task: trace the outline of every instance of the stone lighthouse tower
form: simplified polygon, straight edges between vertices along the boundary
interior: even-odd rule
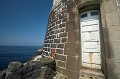
[[[51,10],[48,22],[48,27],[47,27],[43,50],[44,51],[44,55],[53,57],[56,61],[56,67],[57,73],[61,75],[61,79],[120,79],[120,28],[120,0],[53,0],[53,6]]]

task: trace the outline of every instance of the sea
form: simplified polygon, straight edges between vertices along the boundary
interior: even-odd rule
[[[31,59],[33,55],[34,55],[37,50],[42,48],[42,46],[0,46],[0,71],[7,68],[8,64],[12,61],[18,61],[24,63],[30,59]]]

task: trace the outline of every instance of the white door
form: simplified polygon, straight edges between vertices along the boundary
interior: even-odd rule
[[[92,68],[101,69],[101,54],[100,35],[99,20],[99,12],[96,10],[92,10],[94,11],[89,11],[82,13],[80,17],[80,21],[81,27],[80,26],[81,30],[81,44],[82,50],[81,48],[82,56],[82,66]]]

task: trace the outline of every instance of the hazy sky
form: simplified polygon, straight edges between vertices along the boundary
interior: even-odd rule
[[[50,11],[52,7],[52,1],[54,0],[0,0],[0,45],[16,45],[33,46],[39,46],[43,44],[46,30],[47,26],[48,18]]]

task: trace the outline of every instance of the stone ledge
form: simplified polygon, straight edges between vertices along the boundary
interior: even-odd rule
[[[104,77],[104,75],[101,69],[98,69],[86,68],[85,67],[80,70],[80,74],[81,74],[93,76]],[[84,75],[82,75],[82,76],[83,76]]]

